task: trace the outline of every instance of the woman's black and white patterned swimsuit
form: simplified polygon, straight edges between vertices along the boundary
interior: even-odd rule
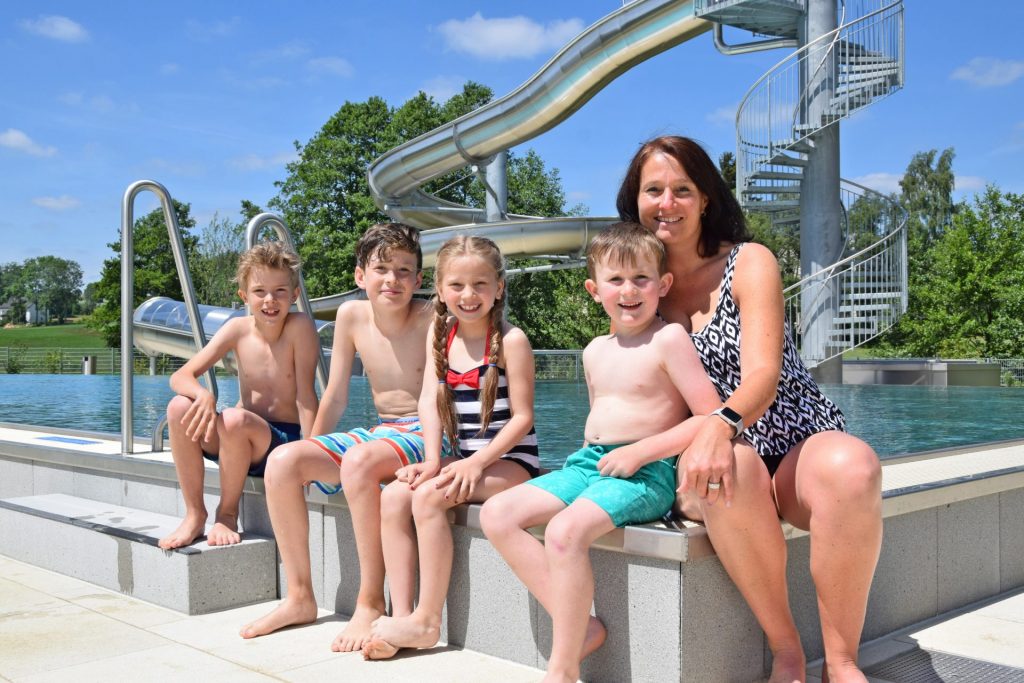
[[[821,392],[800,358],[787,326],[785,330],[782,365],[776,399],[759,420],[746,428],[744,434],[773,474],[784,456],[799,442],[816,433],[832,430],[845,431],[845,419],[839,408]],[[729,254],[720,289],[720,298],[711,320],[703,329],[690,335],[707,373],[723,402],[735,391],[740,382],[740,311],[731,292],[736,260],[743,243],[736,245]]]

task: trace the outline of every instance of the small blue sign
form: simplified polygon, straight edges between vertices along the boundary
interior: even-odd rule
[[[82,445],[89,445],[102,443],[101,441],[84,439],[72,437],[58,436],[48,436],[44,437],[35,437],[39,440],[57,441],[58,442]]]

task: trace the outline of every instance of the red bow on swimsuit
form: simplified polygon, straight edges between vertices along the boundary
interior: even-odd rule
[[[460,373],[450,369],[448,369],[445,380],[449,386],[454,387],[460,385],[464,385],[474,389],[479,389],[480,385],[480,377],[481,369],[486,369],[486,366],[479,366],[464,373]],[[446,347],[446,356],[450,348],[458,327],[457,319],[449,332]],[[489,358],[490,348],[490,330],[488,330],[485,345],[484,359]]]
[[[479,389],[480,383],[479,384],[480,366],[464,373],[459,373],[449,369],[447,372],[446,381],[448,385],[453,387],[459,385],[464,385],[474,389]]]

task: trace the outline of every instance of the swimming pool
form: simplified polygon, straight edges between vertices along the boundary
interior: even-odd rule
[[[849,430],[869,442],[883,458],[928,450],[1024,437],[1024,388],[935,387],[880,385],[828,385],[822,388],[847,414]],[[0,421],[44,426],[114,432],[120,431],[120,377],[113,375],[0,375]],[[587,409],[587,390],[583,383],[543,381],[536,385],[536,423],[544,465],[556,466],[581,444]],[[165,376],[136,376],[134,423],[136,436],[149,437],[172,394]],[[350,427],[374,422],[376,417],[365,378],[353,378],[348,408],[341,427]],[[222,407],[237,402],[237,383],[232,377],[219,381]]]

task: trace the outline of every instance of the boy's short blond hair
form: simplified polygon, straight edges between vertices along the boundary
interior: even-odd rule
[[[240,288],[245,289],[252,271],[258,268],[289,271],[290,285],[293,289],[299,286],[299,271],[301,263],[298,255],[278,241],[266,241],[257,244],[240,255],[235,277],[235,280]]]
[[[367,267],[371,259],[388,260],[393,250],[403,251],[415,256],[417,261],[417,271],[421,271],[423,258],[419,238],[419,230],[403,223],[380,223],[372,226],[362,235],[356,246],[356,266],[363,269]]]
[[[629,266],[635,266],[640,258],[651,258],[657,266],[659,276],[668,272],[667,255],[664,245],[653,233],[638,223],[626,221],[613,224],[596,235],[587,248],[587,264],[589,276],[594,279],[597,265],[611,263]]]

